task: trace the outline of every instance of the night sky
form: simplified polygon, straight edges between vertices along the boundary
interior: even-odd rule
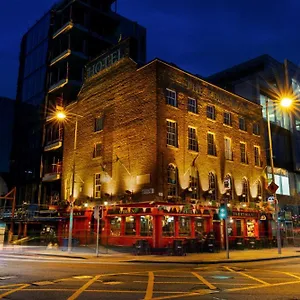
[[[286,58],[298,65],[300,61],[300,20],[299,16],[300,6],[300,0],[254,0],[250,1],[222,0],[183,0],[118,0],[118,13],[137,22],[147,28],[148,37],[147,46],[147,60],[157,57],[176,64],[187,71],[201,75],[206,76],[262,54],[268,54],[278,60],[282,61]],[[15,98],[18,66],[19,47],[22,35],[51,7],[55,0],[2,0],[0,8],[0,39],[0,96]]]

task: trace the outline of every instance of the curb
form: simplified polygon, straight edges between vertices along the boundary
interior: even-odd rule
[[[217,260],[211,261],[213,260],[205,261],[164,261],[144,260],[126,260],[126,262],[133,263],[149,263],[168,264],[189,264],[189,265],[193,264],[197,264],[201,265],[226,263],[226,264],[233,263],[239,263],[246,262],[244,263],[253,262],[266,261],[275,260],[279,260],[296,258],[300,258],[300,255],[292,255],[294,256],[290,256],[266,258],[245,259],[241,259],[227,260],[223,259],[221,260]]]
[[[81,256],[73,256],[56,254],[52,254],[36,253],[2,253],[0,251],[0,257],[3,256],[37,256],[55,257],[67,258],[72,259],[82,259],[84,260],[88,258]]]

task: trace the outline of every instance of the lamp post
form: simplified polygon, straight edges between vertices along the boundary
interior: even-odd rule
[[[273,149],[272,138],[270,121],[269,112],[269,100],[267,96],[266,99],[266,115],[267,119],[268,137],[269,144],[270,150],[270,158],[271,170],[272,182],[276,183],[275,182],[274,168],[273,153]],[[278,200],[276,196],[276,190],[273,195],[274,195],[274,199],[275,217],[277,233],[277,238],[278,254],[281,254],[281,240],[280,227],[280,223],[278,219],[279,213],[279,205]],[[293,103],[293,99],[290,97],[283,97],[280,101],[280,105],[284,108],[289,108]]]
[[[74,141],[73,150],[73,154],[72,175],[71,195],[70,204],[70,211],[69,222],[68,243],[68,252],[70,253],[72,250],[72,238],[73,226],[74,206],[74,199],[75,179],[75,175],[76,159],[77,139],[78,118],[79,114],[73,114],[75,117]],[[60,110],[61,111],[57,111],[56,115],[57,119],[62,120],[66,119],[66,113],[65,115],[64,111]]]
[[[273,148],[272,139],[270,122],[268,102],[268,97],[266,97],[266,111],[267,123],[268,133],[268,137],[270,152],[270,160],[271,168],[272,182],[276,183],[275,182],[274,168],[273,153]],[[276,195],[276,190],[274,193],[274,198],[275,218],[277,235],[277,240],[278,254],[281,254],[281,242],[280,227],[280,223],[278,219],[279,209],[279,204]]]

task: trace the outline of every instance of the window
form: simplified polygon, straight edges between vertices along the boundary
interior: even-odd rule
[[[177,169],[174,165],[170,164],[168,167],[168,196],[172,197],[173,196],[177,196],[177,182],[178,174]]]
[[[174,236],[175,234],[175,227],[174,216],[163,216],[162,219],[162,224],[163,236]]]
[[[258,135],[260,135],[260,127],[258,123],[254,123],[253,126],[253,134]]]
[[[257,186],[257,197],[260,202],[262,199],[262,185],[260,181],[258,181]]]
[[[217,192],[216,177],[214,173],[212,172],[210,172],[208,176],[209,187],[209,191],[208,191],[211,196],[211,200],[216,200],[217,198]]]
[[[103,117],[104,116],[95,118],[94,127],[94,131],[97,132],[103,130]]]
[[[140,219],[140,235],[143,236],[152,236],[153,228],[153,216],[145,215],[147,216],[141,216]]]
[[[93,158],[96,158],[101,157],[102,153],[101,151],[102,149],[102,144],[100,143],[95,143],[94,146],[93,154]]]
[[[100,177],[101,177],[100,173],[94,175],[94,197],[97,198],[101,198],[101,184]]]
[[[179,236],[190,236],[191,232],[191,218],[189,217],[179,217]]]
[[[207,136],[207,154],[215,156],[217,155],[216,152],[216,148],[214,134],[212,133],[208,133]]]
[[[236,221],[236,235],[239,236],[243,236],[243,233],[242,220],[238,219]]]
[[[176,147],[178,146],[177,140],[178,142],[177,131],[177,123],[173,121],[167,121],[167,145],[170,145]]]
[[[188,98],[188,111],[193,113],[197,113],[197,100],[192,98]]]
[[[176,92],[168,89],[166,89],[166,103],[172,106],[177,107],[177,101]]]
[[[228,174],[227,174],[224,179],[224,186],[226,190],[226,195],[228,196],[229,200],[232,200],[233,199],[233,195],[232,191],[233,191],[232,179],[230,175]]]
[[[227,137],[224,138],[225,155],[225,159],[228,160],[233,160],[232,150],[231,143],[231,139]]]
[[[188,150],[196,151],[197,153],[198,149],[198,142],[197,140],[196,129],[191,127],[188,127]]]
[[[110,234],[113,236],[120,236],[121,234],[121,217],[115,217],[110,220]]]
[[[249,191],[248,180],[245,178],[243,178],[242,183],[242,193],[241,197],[242,202],[248,202],[249,198],[248,200],[249,196]]]
[[[290,191],[289,178],[288,174],[283,174],[285,175],[279,174],[275,174],[274,176],[275,182],[278,186],[278,188],[276,192],[276,194],[278,194],[290,196]],[[269,172],[268,175],[269,183],[272,178],[272,176]]]
[[[240,117],[239,120],[239,129],[245,131],[247,131],[246,122],[246,120],[244,118]]]
[[[254,156],[255,166],[261,166],[260,157],[260,147],[258,146],[254,146]]]
[[[228,112],[224,112],[224,121],[223,121],[225,125],[232,126],[232,122],[231,113]]]
[[[136,235],[136,222],[135,217],[131,216],[129,216],[125,218],[125,235]]]
[[[214,120],[216,119],[215,112],[215,107],[213,106],[207,106],[207,118]]]
[[[240,142],[240,156],[241,154],[240,159],[241,163],[243,163],[247,164],[248,162],[246,150],[246,143],[242,142]]]
[[[190,175],[189,184],[189,190],[191,193],[191,198],[194,199],[199,199],[199,187],[198,172],[194,167],[192,170],[192,174]]]

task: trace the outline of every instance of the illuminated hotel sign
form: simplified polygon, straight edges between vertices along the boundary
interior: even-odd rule
[[[128,57],[130,52],[130,45],[129,40],[124,40],[126,41],[122,42],[107,52],[106,52],[102,55],[98,57],[87,65],[86,68],[86,73],[85,78],[87,79],[91,77],[105,69],[113,65],[120,60],[125,57]]]

